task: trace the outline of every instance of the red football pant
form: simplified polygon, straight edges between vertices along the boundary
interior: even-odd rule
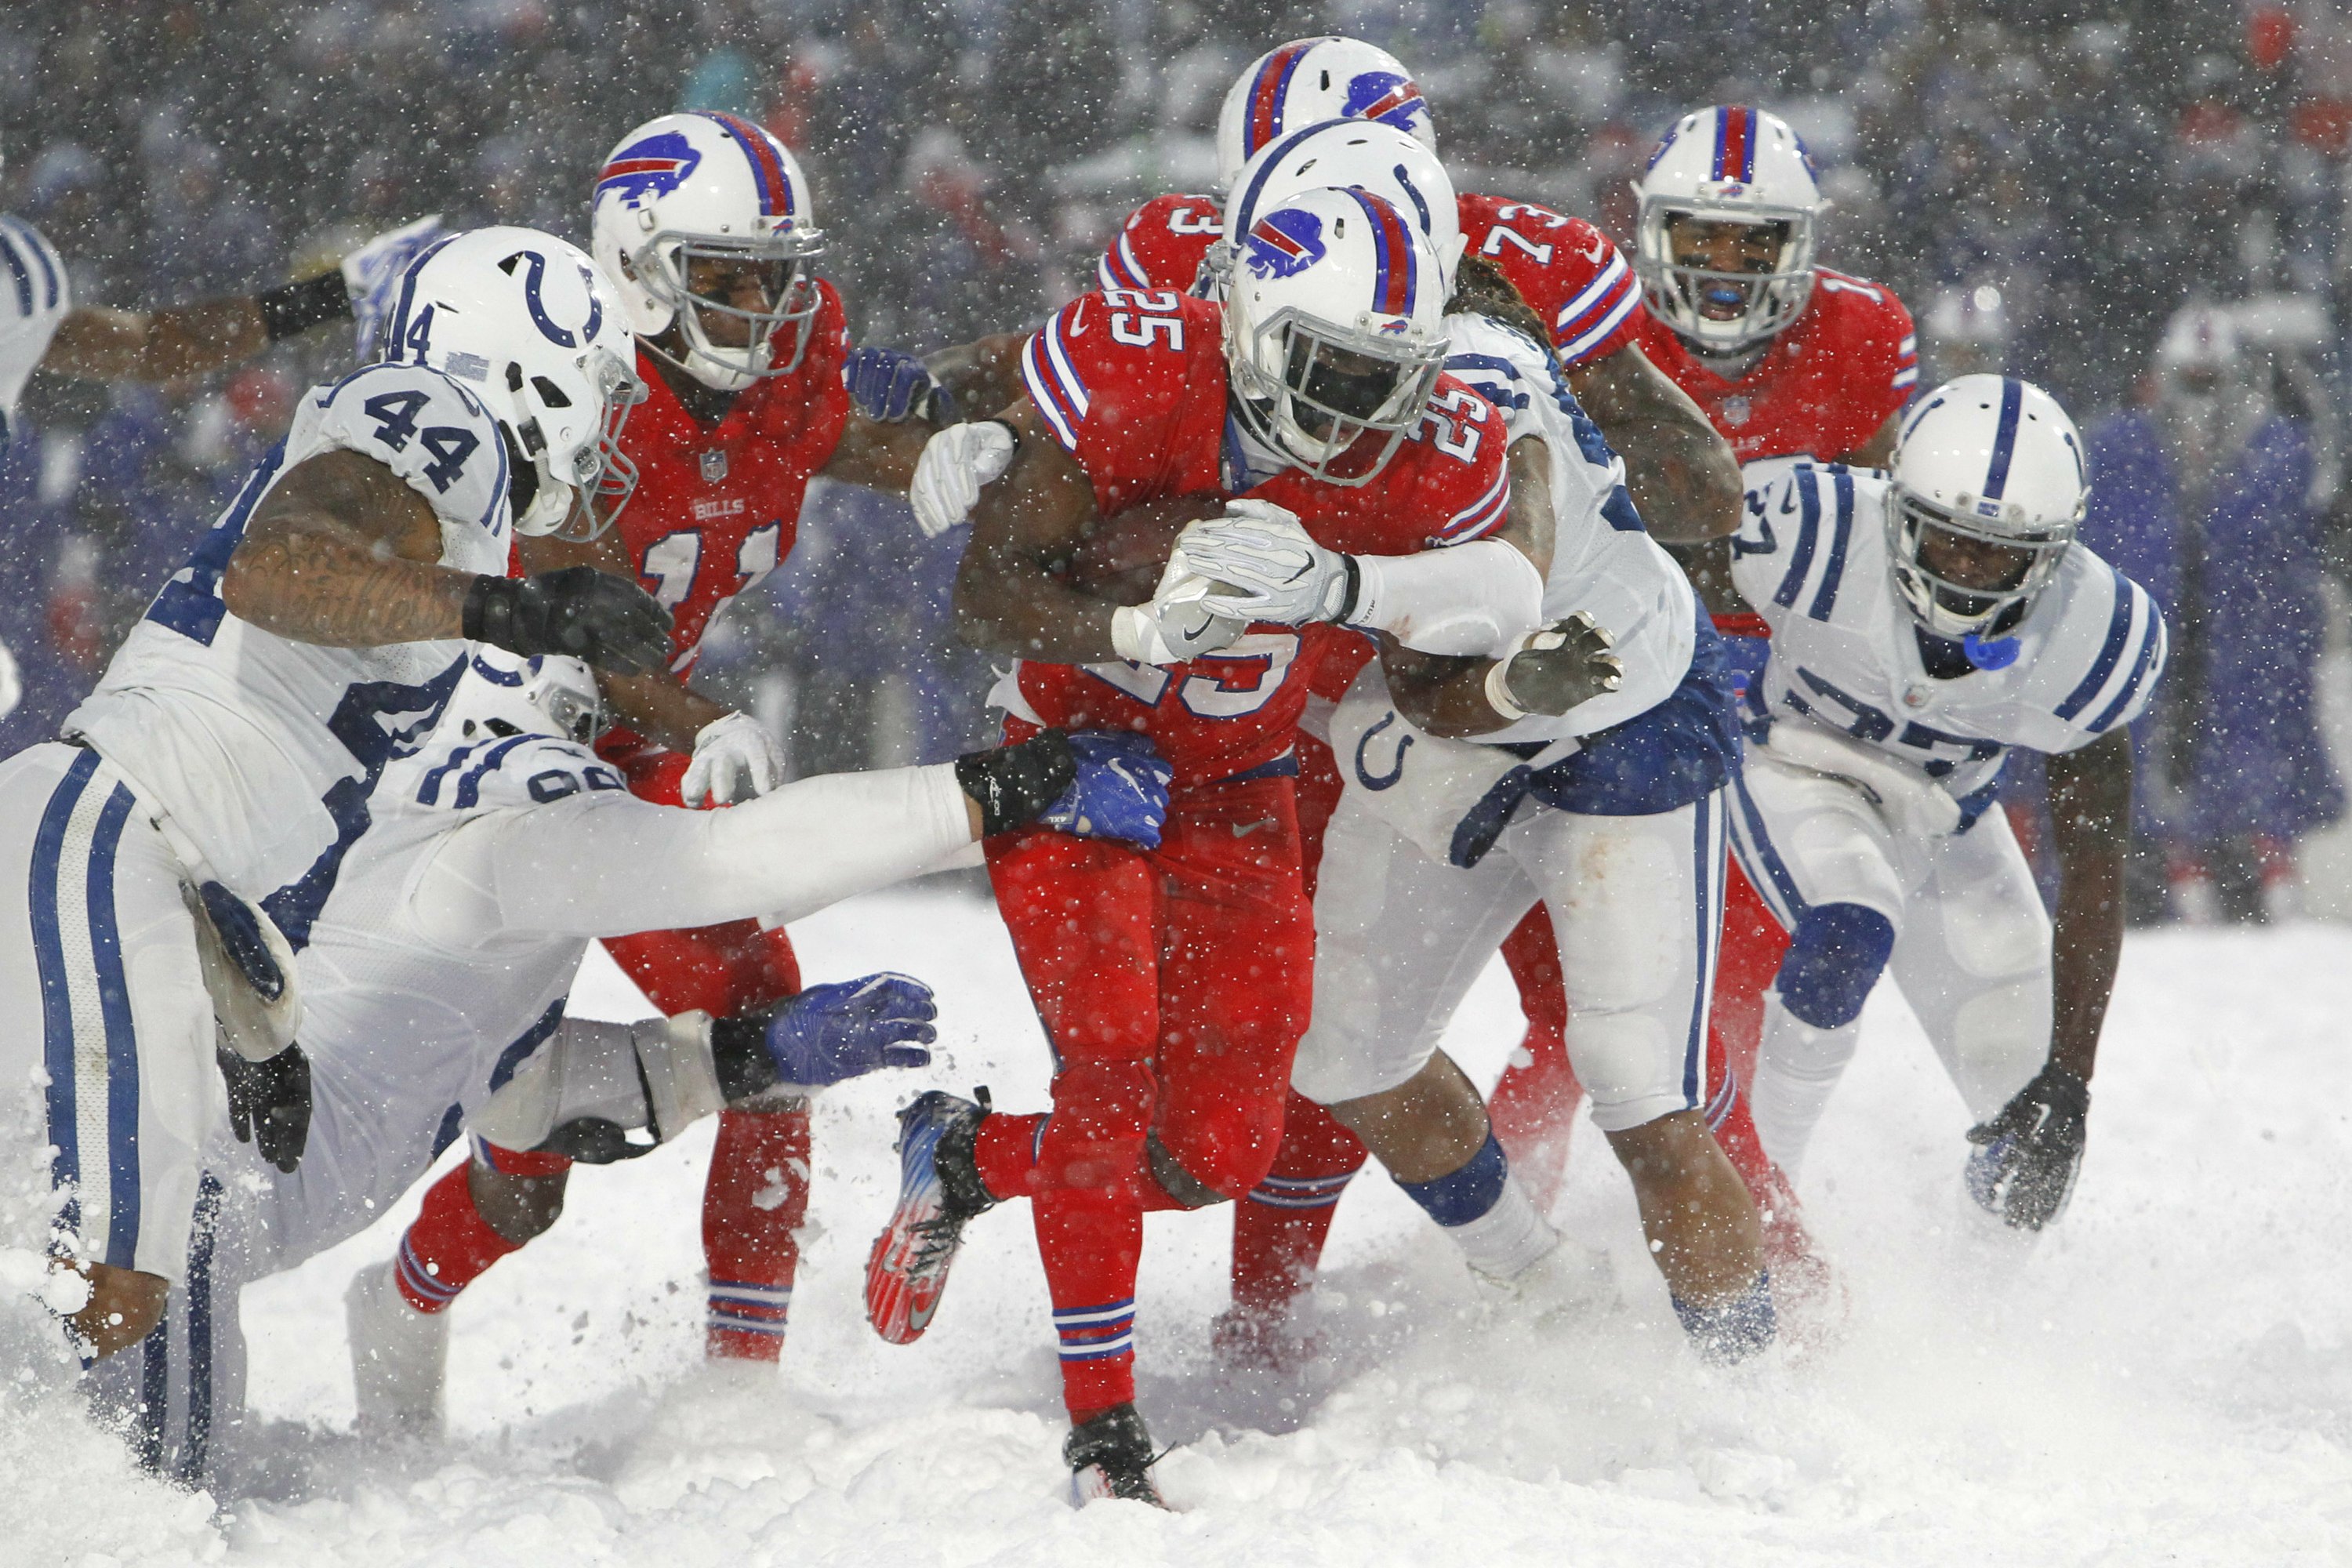
[[[1298,875],[1298,833],[1291,779],[1266,778],[1181,792],[1172,800],[1158,851],[1032,829],[990,840],[986,850],[998,904],[1056,1060],[1049,1116],[993,1115],[982,1123],[977,1152],[982,1179],[1000,1198],[1028,1194],[1060,1340],[1065,1400],[1076,1420],[1134,1398],[1132,1328],[1143,1213],[1240,1197],[1260,1183],[1275,1159],[1293,1056],[1310,1009],[1313,925]]]
[[[756,1111],[722,1110],[705,1193],[702,1226],[709,1288],[705,1352],[713,1358],[775,1361],[780,1357],[807,1201],[809,1124],[804,1102],[783,1109]],[[803,987],[795,956],[783,931],[763,931],[751,920],[702,928],[640,933],[604,941],[616,963],[665,1016],[698,1009],[720,1016],[759,1010],[795,994]],[[608,735],[598,750],[622,769],[634,794],[660,805],[680,805],[679,785],[690,758],[685,753]]]

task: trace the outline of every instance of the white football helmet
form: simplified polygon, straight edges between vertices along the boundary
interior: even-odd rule
[[[1819,215],[1826,208],[1810,156],[1785,120],[1749,106],[1713,107],[1686,115],[1664,134],[1634,191],[1638,198],[1636,268],[1648,310],[1669,328],[1706,353],[1732,355],[1764,342],[1797,321],[1811,298]],[[1769,270],[1719,270],[1677,263],[1671,233],[1677,218],[1768,229],[1774,242],[1775,258]]]
[[[1355,38],[1326,37],[1292,40],[1253,61],[1229,90],[1221,110],[1216,135],[1220,190],[1232,192],[1244,164],[1261,150],[1290,132],[1329,120],[1351,119],[1382,122],[1405,132],[1434,153],[1436,141],[1430,108],[1402,64],[1388,52]]]
[[[436,731],[440,737],[468,741],[526,734],[554,736],[583,746],[591,743],[609,721],[594,673],[583,661],[564,656],[524,656],[478,644]]]
[[[528,535],[556,533],[572,540],[593,540],[611,526],[636,485],[635,466],[618,448],[628,409],[646,395],[615,289],[585,253],[551,235],[522,227],[495,226],[453,235],[422,250],[404,273],[379,346],[383,362],[426,365],[468,385],[499,424],[515,467],[516,531]]]
[[[2014,377],[1974,374],[1937,387],[1908,415],[1891,468],[1885,521],[1891,572],[1899,595],[1917,622],[1935,635],[1955,639],[1984,632],[2018,605],[2029,605],[2053,580],[2084,514],[2088,488],[2082,440],[2071,418],[2047,392]],[[1923,547],[1939,534],[2001,547],[2014,565],[1999,582],[1958,582],[1923,559]]]
[[[1262,211],[1251,228],[1234,237],[1234,260],[1225,304],[1224,342],[1234,414],[1251,432],[1319,479],[1349,488],[1370,482],[1418,424],[1447,350],[1444,295],[1435,252],[1419,227],[1382,197],[1359,189],[1309,191]],[[1377,456],[1368,458],[1355,448],[1368,435],[1386,435]]]
[[[733,391],[799,367],[822,298],[807,262],[824,250],[824,234],[814,226],[807,181],[791,152],[766,130],[731,114],[694,112],[666,115],[637,127],[611,152],[600,174],[592,201],[592,248],[619,286],[632,328],[649,347],[713,390]],[[693,287],[697,261],[729,269],[754,268],[762,305],[753,310]],[[742,322],[741,344],[716,343],[707,329],[711,316]],[[652,343],[677,322],[686,353],[674,356]]]
[[[1423,142],[1391,125],[1361,120],[1336,120],[1300,128],[1265,146],[1245,164],[1225,204],[1223,237],[1211,250],[1207,264],[1220,289],[1230,275],[1236,237],[1246,234],[1263,213],[1307,190],[1353,186],[1383,197],[1428,237],[1437,260],[1441,299],[1451,296],[1455,268],[1465,244],[1452,178]]]

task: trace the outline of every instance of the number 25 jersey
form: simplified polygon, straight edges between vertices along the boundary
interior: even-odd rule
[[[1187,495],[1245,495],[1288,508],[1325,548],[1356,553],[1402,555],[1483,538],[1503,524],[1509,497],[1502,416],[1465,384],[1441,376],[1419,427],[1369,485],[1351,488],[1325,483],[1290,468],[1254,483],[1244,470],[1245,442],[1229,417],[1222,307],[1172,291],[1112,289],[1083,296],[1059,311],[1024,348],[1023,383],[1050,435],[1087,473],[1103,518],[1150,500]],[[1018,696],[1034,717],[1063,726],[1150,731],[1183,785],[1215,783],[1276,763],[1287,754],[1308,690],[1297,628],[1262,623],[1228,649],[1164,668],[1116,660],[1080,666],[1018,662]]]
[[[263,498],[306,459],[341,448],[383,465],[427,501],[440,526],[439,564],[469,574],[504,574],[511,544],[507,447],[491,416],[460,382],[425,367],[378,363],[304,395],[286,438],[268,455],[130,633],[90,697],[66,719],[64,734],[85,740],[135,781],[144,801],[166,814],[218,879],[246,898],[260,900],[299,946],[346,851],[368,824],[366,795],[388,762],[415,749],[437,719],[463,668],[467,645],[455,638],[365,647],[331,647],[281,638],[227,612],[221,578]]]

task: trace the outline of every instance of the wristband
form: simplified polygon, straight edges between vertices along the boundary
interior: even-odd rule
[[[1499,716],[1512,723],[1527,717],[1527,710],[1514,700],[1508,690],[1506,673],[1510,660],[1507,656],[1492,663],[1484,679],[1484,692],[1488,705]]]
[[[1076,778],[1076,763],[1065,731],[1048,728],[1021,743],[961,756],[953,765],[958,786],[982,811],[983,837],[992,837],[1026,825],[1051,808]]]
[[[1012,444],[1011,453],[1007,459],[1006,468],[1010,468],[1012,461],[1017,458],[1023,443],[1020,432],[1012,423],[1002,418],[992,418],[982,422],[994,425],[1004,430]]]
[[[274,343],[302,333],[313,327],[332,321],[353,319],[348,289],[340,272],[331,269],[310,279],[285,284],[257,293],[254,298],[268,340]]]
[[[1363,573],[1357,555],[1341,552],[1340,558],[1345,574],[1342,598],[1335,613],[1328,618],[1336,624],[1348,625],[1356,613],[1363,584]]]

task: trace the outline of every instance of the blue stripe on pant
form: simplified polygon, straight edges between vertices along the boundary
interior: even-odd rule
[[[1685,1051],[1684,1092],[1691,1109],[1699,1108],[1703,1088],[1708,1019],[1721,925],[1721,893],[1724,872],[1720,811],[1721,791],[1694,802],[1694,881],[1697,946],[1696,959],[1697,975]]]
[[[84,845],[74,830],[75,821],[89,816],[89,794],[101,759],[86,750],[75,761],[48,799],[36,838],[28,901],[43,1005],[44,1063],[49,1080],[45,1098],[53,1157],[52,1182],[85,1191],[98,1152],[83,1149],[84,1093],[102,1086],[106,1201],[101,1260],[113,1267],[134,1268],[142,1210],[139,1162],[140,1079],[137,1046],[116,914],[114,886],[117,854],[134,801],[127,786],[116,784],[99,805]],[[92,997],[85,994],[77,1009],[74,965],[86,944]],[[66,1211],[66,1224],[80,1230],[82,1207],[78,1195]],[[103,1049],[94,1055],[83,1047],[86,1035]],[[79,939],[69,952],[68,931]]]

